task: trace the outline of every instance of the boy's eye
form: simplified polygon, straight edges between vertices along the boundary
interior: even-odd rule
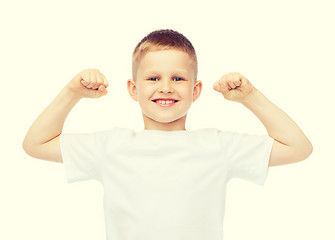
[[[148,79],[148,80],[153,81],[157,81],[158,78],[156,77],[151,77],[149,78]],[[180,77],[174,77],[173,79],[177,81],[181,81],[184,79]]]

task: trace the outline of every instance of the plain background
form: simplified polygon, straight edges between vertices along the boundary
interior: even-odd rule
[[[306,160],[299,163],[271,168],[265,186],[261,186],[236,178],[229,183],[224,224],[225,240],[257,239],[262,240],[335,239],[334,226],[335,219],[334,174],[335,167],[334,148],[334,71],[335,39],[334,35],[335,7],[332,0],[304,1],[287,0],[277,1],[246,0],[222,1],[147,1],[81,1],[61,0],[55,1],[0,1],[1,47],[1,158],[0,239],[49,239],[106,239],[102,205],[103,189],[99,182],[89,181],[67,184],[62,164],[30,158],[22,149],[22,141],[32,123],[68,82],[79,72],[88,68],[98,68],[109,80],[109,95],[99,99],[84,99],[72,110],[65,123],[63,133],[81,133],[110,129],[116,126],[143,130],[143,122],[139,104],[129,97],[126,87],[126,80],[131,77],[131,55],[137,43],[151,31],[169,28],[180,32],[190,39],[196,49],[199,63],[199,77],[204,83],[202,95],[190,108],[185,127],[190,130],[206,127],[214,127],[224,130],[266,135],[266,130],[258,119],[248,110],[236,103],[226,101],[221,94],[212,89],[212,85],[228,72],[239,72],[247,78],[266,96],[295,120],[313,144],[315,152]]]

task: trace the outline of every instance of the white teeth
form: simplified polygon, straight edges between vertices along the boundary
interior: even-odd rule
[[[164,105],[166,104],[170,104],[174,102],[175,101],[167,100],[168,101],[162,100],[158,100],[157,102]]]

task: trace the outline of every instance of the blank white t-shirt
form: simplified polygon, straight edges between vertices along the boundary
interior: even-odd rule
[[[106,236],[106,240],[223,240],[223,223],[226,193],[226,184],[232,178],[241,178],[263,186],[269,170],[268,163],[273,143],[273,139],[265,135],[254,135],[231,132],[226,132],[213,128],[207,128],[190,131],[176,131],[142,130],[138,132],[127,128],[120,128],[116,127],[111,130],[84,134],[60,134],[60,144],[66,178],[68,183],[92,179],[99,181],[103,185],[104,193],[104,209]]]

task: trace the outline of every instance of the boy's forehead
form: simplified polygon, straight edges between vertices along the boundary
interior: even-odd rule
[[[185,69],[181,69],[175,68],[173,69],[174,73],[179,74],[185,74],[189,73],[189,71]],[[149,69],[146,69],[142,72],[145,74],[158,74],[158,71],[156,69],[152,69],[148,68]]]
[[[160,69],[155,68],[167,67],[165,68],[171,67],[175,71],[181,73],[188,73],[192,68],[192,64],[194,61],[189,55],[189,54],[181,50],[169,49],[170,50],[151,51],[145,54],[142,58],[139,63],[139,68],[141,68],[145,74],[154,73]]]

